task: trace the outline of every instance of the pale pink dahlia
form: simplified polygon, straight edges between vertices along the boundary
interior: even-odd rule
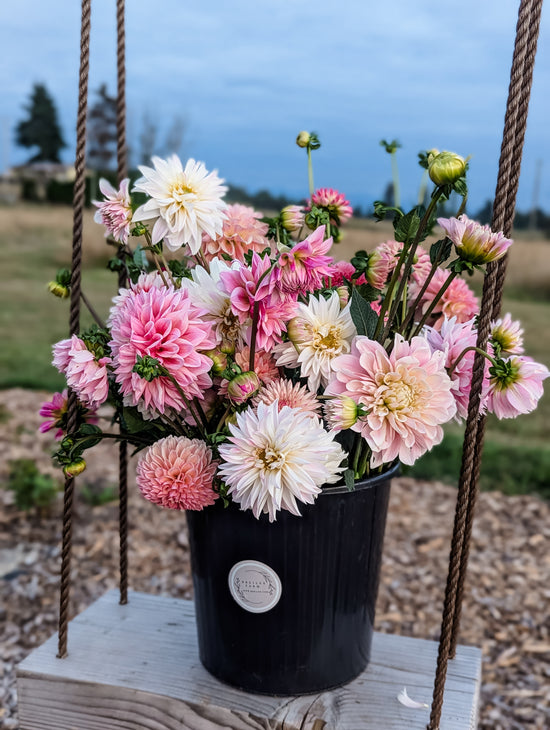
[[[314,416],[319,416],[320,408],[320,404],[316,397],[304,386],[299,383],[294,383],[287,379],[280,379],[263,386],[253,400],[253,404],[256,408],[260,402],[268,405],[277,401],[279,410],[286,406],[299,410]]]
[[[353,211],[352,207],[346,198],[345,195],[331,188],[321,188],[314,192],[310,203],[308,203],[308,210],[311,210],[311,203],[314,205],[327,208],[331,216],[331,221],[337,225],[343,225],[348,219],[352,217]]]
[[[108,395],[108,375],[107,366],[111,364],[111,357],[98,357],[88,349],[84,341],[74,334],[70,339],[64,340],[55,344],[53,348],[53,364],[66,378],[68,386],[73,389],[80,401],[93,409],[104,403]]]
[[[432,353],[426,339],[414,336],[410,343],[397,334],[392,352],[388,355],[382,345],[363,336],[357,336],[352,343],[351,353],[336,358],[332,364],[334,376],[325,391],[326,395],[347,396],[368,411],[351,428],[361,434],[372,450],[371,467],[377,467],[399,458],[403,463],[411,465],[424,453],[443,440],[442,425],[455,415],[456,410],[451,381],[444,368],[444,354],[439,352]]]
[[[217,462],[212,460],[212,452],[204,442],[198,439],[190,439],[183,437],[169,436],[154,443],[140,460],[137,467],[137,484],[143,496],[151,502],[170,509],[187,510],[201,510],[205,507],[213,504],[218,495],[213,489],[213,480],[217,467]]]
[[[478,301],[473,292],[464,280],[460,278],[455,278],[439,300],[433,311],[430,323],[439,328],[443,321],[440,315],[444,315],[449,319],[455,317],[457,322],[462,323],[470,320],[479,313]],[[438,267],[420,302],[420,314],[424,314],[437,294],[448,278],[449,272]],[[413,290],[410,297],[414,296]]]
[[[317,418],[294,408],[284,407],[280,410],[276,401],[268,405],[259,402],[256,410],[251,408],[236,414],[237,424],[229,426],[232,436],[218,448],[222,461],[219,471],[234,501],[240,504],[242,510],[251,509],[257,518],[263,513],[268,513],[270,521],[275,521],[277,510],[286,509],[295,515],[300,516],[297,501],[309,504],[313,503],[323,484],[332,484],[339,480],[345,454],[340,446],[324,428]]]
[[[262,252],[265,248],[269,246],[269,242],[265,236],[268,230],[268,224],[261,222],[262,214],[250,207],[238,204],[227,205],[221,234],[213,238],[205,232],[202,237],[202,249],[206,259],[210,261],[214,258],[224,258],[229,257],[230,261],[237,260],[245,263],[244,255],[250,251]]]
[[[67,423],[68,401],[68,392],[66,388],[63,392],[57,392],[53,394],[51,401],[47,401],[42,404],[38,414],[49,420],[45,420],[39,427],[39,432],[44,433],[52,429],[56,428],[55,439],[60,440],[66,431]],[[90,408],[80,407],[80,415],[83,420],[88,423],[96,424],[98,420],[95,414],[95,409]]]
[[[473,264],[482,265],[502,258],[514,241],[507,239],[502,232],[494,233],[488,225],[482,225],[470,219],[464,214],[456,218],[437,218],[438,222],[453,243],[460,258]]]
[[[131,201],[129,193],[129,179],[127,178],[122,181],[118,191],[105,179],[101,178],[99,182],[99,187],[101,192],[105,197],[105,201],[92,201],[94,205],[98,208],[94,216],[94,221],[104,225],[106,229],[105,236],[111,235],[118,243],[126,243],[129,237],[132,214]]]
[[[264,350],[260,349],[255,351],[254,364],[253,370],[264,385],[280,378],[279,370],[272,355]],[[250,347],[246,346],[239,352],[235,353],[235,361],[243,371],[249,370],[250,351]]]
[[[304,240],[295,244],[290,250],[281,254],[273,273],[273,279],[277,286],[282,292],[298,296],[311,292],[321,287],[323,283],[323,277],[330,275],[333,259],[326,255],[333,243],[332,236],[324,240],[325,226],[320,226]]]
[[[374,272],[378,283],[387,281],[393,274],[403,250],[403,243],[390,239],[378,245],[373,253],[376,254],[373,266]],[[412,281],[422,285],[431,270],[431,264],[429,254],[419,246],[415,252],[412,269]],[[382,288],[377,285],[376,288]]]
[[[521,354],[524,352],[523,343],[523,330],[519,321],[512,320],[511,316],[508,312],[504,317],[496,320],[492,325],[490,338],[494,346],[499,350],[500,354],[506,355]]]
[[[423,332],[432,350],[444,352],[445,358],[445,366],[450,375],[452,382],[452,391],[457,407],[457,420],[463,419],[467,417],[475,352],[471,349],[458,360],[459,356],[468,348],[477,346],[477,332],[474,318],[464,323],[457,322],[455,317],[448,319],[444,317],[440,330],[430,327],[426,327]],[[489,362],[487,359],[485,373],[485,383],[488,378]],[[480,409],[484,410],[484,403]]]
[[[154,286],[147,290],[132,287],[127,295],[119,300],[111,314],[111,346],[116,380],[121,385],[121,393],[132,406],[140,404],[147,410],[153,409],[162,415],[169,406],[179,411],[186,408],[180,389],[189,401],[196,397],[200,399],[212,383],[208,373],[212,366],[212,360],[199,351],[212,349],[216,344],[211,324],[201,318],[202,312],[191,301],[188,293],[185,289],[175,290],[172,286],[159,288]],[[177,385],[167,376],[161,375],[149,381],[133,371],[138,359],[147,356],[156,359],[175,381]]]
[[[511,356],[508,360],[499,360],[497,368],[491,367],[490,372],[490,378],[486,394],[488,410],[496,415],[499,419],[506,418],[513,418],[521,414],[529,413],[535,409],[543,393],[543,387],[542,383],[550,374],[549,370],[543,365],[526,356]]]

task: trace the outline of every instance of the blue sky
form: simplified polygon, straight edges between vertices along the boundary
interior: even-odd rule
[[[130,142],[135,147],[146,111],[157,120],[161,137],[177,114],[187,120],[183,156],[195,156],[228,180],[253,190],[264,188],[301,197],[308,193],[305,154],[293,144],[300,129],[317,130],[323,146],[315,155],[316,186],[335,186],[364,207],[380,196],[390,178],[389,159],[378,144],[381,138],[398,138],[404,147],[399,152],[404,202],[414,202],[421,172],[416,163],[418,150],[435,147],[473,156],[470,165],[471,211],[480,207],[494,192],[518,5],[517,0],[463,0],[459,3],[422,0],[313,2],[300,0],[210,0],[200,6],[180,0],[127,0],[127,94]],[[2,93],[0,117],[4,130],[14,128],[34,82],[45,82],[56,101],[67,142],[66,161],[72,158],[76,109],[80,11],[79,0],[20,0],[0,6],[0,86]],[[540,205],[550,211],[550,137],[549,130],[550,24],[547,7],[543,16],[517,207],[530,208],[537,159],[543,160]],[[91,92],[104,82],[115,92],[115,0],[92,0]],[[9,163],[21,162],[28,153],[10,145]],[[6,167],[5,150],[0,164]]]

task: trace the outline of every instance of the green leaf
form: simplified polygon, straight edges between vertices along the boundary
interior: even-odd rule
[[[364,299],[368,302],[372,302],[378,300],[380,294],[380,290],[367,283],[357,286],[357,290],[360,295]]]
[[[466,181],[466,177],[461,177],[453,183],[453,190],[463,198],[467,196],[468,190]]]
[[[373,310],[370,305],[359,293],[356,288],[351,296],[350,314],[359,335],[364,335],[370,338],[374,336],[378,320],[378,316]]]
[[[145,252],[142,247],[138,245],[135,250],[133,256],[133,261],[136,266],[140,269],[144,271],[148,270],[148,261]]]
[[[354,473],[353,469],[347,468],[343,473],[345,484],[349,491],[354,491],[355,485]]]
[[[452,242],[448,237],[437,241],[431,246],[429,254],[430,254],[430,260],[432,264],[440,264],[446,261],[450,256],[452,249]]]
[[[418,231],[421,219],[425,212],[424,206],[416,206],[405,215],[399,218],[394,220],[394,232],[395,240],[406,243],[405,242],[414,239]]]

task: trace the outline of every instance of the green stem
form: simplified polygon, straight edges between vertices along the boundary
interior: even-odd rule
[[[457,218],[464,213],[466,207],[467,199],[468,195],[465,195],[462,200],[461,204],[456,214],[456,218]]]
[[[80,295],[83,302],[87,308],[93,318],[98,325],[101,329],[105,329],[105,325],[86,296],[82,290]]]
[[[310,198],[312,198],[314,191],[314,185],[313,170],[311,153],[311,149],[309,143],[307,147],[308,163],[308,174],[309,190]]]
[[[398,167],[397,159],[395,149],[391,153],[391,158],[392,176],[393,182],[394,202],[394,206],[398,208],[400,207],[400,187]]]
[[[439,266],[439,261],[435,261],[432,265],[431,269],[418,294],[410,308],[408,313],[403,322],[399,331],[404,337],[407,329],[414,319],[414,315],[433,277]]]
[[[370,454],[370,450],[368,447],[363,449],[358,467],[359,479],[363,478],[368,471],[369,466]]]
[[[181,387],[174,377],[170,373],[169,372],[167,376],[174,385],[184,402],[187,408],[193,417],[196,423],[198,428],[202,431],[203,435],[206,433],[204,426],[200,417],[191,406],[191,403],[184,393]]]
[[[219,432],[231,410],[232,406],[228,405],[218,423],[214,432],[215,433]]]
[[[398,280],[401,267],[407,255],[407,247],[405,243],[389,283],[384,299],[381,306],[381,309],[373,339],[377,340],[384,324],[385,315],[392,301],[393,291]],[[385,338],[378,340],[383,344]]]
[[[464,349],[459,355],[453,364],[448,373],[450,378],[451,377],[458,364],[469,351],[473,351],[481,355],[490,361],[493,366],[496,367],[497,363],[495,359],[490,356],[486,351],[476,346],[469,346]]]
[[[413,337],[419,334],[438,303],[443,295],[457,275],[457,272],[451,272],[443,285],[430,304],[427,310],[416,327],[411,336]]]
[[[153,256],[153,260],[156,267],[158,271],[165,286],[168,288],[168,284],[158,260],[157,256],[152,249],[153,245],[151,235],[148,229],[145,229],[144,235],[151,250]]]
[[[208,426],[208,420],[200,402],[198,398],[196,396],[193,400],[193,403],[202,422],[206,429]]]

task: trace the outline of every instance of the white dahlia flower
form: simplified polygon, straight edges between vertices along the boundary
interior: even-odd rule
[[[301,376],[308,379],[308,387],[314,394],[320,386],[326,387],[332,375],[332,361],[340,355],[349,353],[352,339],[357,333],[350,314],[349,304],[341,310],[338,292],[332,292],[329,298],[310,296],[308,304],[298,303],[297,316],[288,324],[288,332],[291,341],[277,345],[274,349],[274,354],[278,357],[275,364],[292,368],[299,367]]]
[[[340,464],[346,456],[341,447],[323,427],[318,418],[302,411],[285,406],[279,412],[278,401],[268,404],[258,403],[257,411],[251,408],[236,414],[237,424],[229,426],[232,435],[227,442],[218,448],[222,461],[218,472],[229,488],[228,492],[243,510],[250,508],[257,519],[261,513],[268,513],[270,522],[275,521],[277,510],[284,509],[299,517],[298,501],[312,505],[323,484],[337,483],[343,468]]]
[[[227,189],[217,175],[216,171],[209,173],[203,163],[189,158],[184,169],[178,155],[173,155],[166,160],[156,157],[151,158],[155,169],[144,166],[138,167],[143,175],[136,182],[132,192],[143,192],[151,198],[136,210],[133,217],[134,222],[156,219],[152,231],[152,244],[157,243],[163,239],[170,251],[175,251],[187,243],[192,254],[196,254],[201,246],[203,232],[214,238],[222,233],[225,204],[222,198]]]

